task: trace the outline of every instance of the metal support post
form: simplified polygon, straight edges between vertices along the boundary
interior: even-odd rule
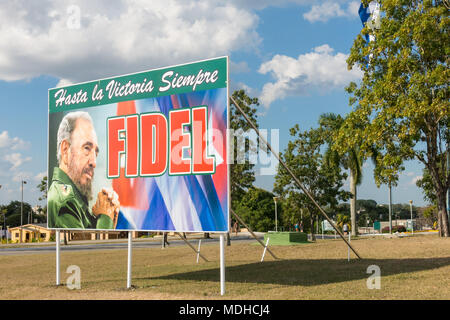
[[[132,233],[130,230],[128,233],[128,255],[127,274],[127,289],[130,289],[132,285],[131,286],[131,281],[132,275],[131,277],[132,271]]]
[[[224,295],[225,293],[225,247],[224,234],[220,234],[220,289],[221,295]]]
[[[56,230],[56,285],[59,286],[60,284],[60,230]]]
[[[265,256],[269,241],[270,238],[268,236],[264,249],[263,254],[261,260],[262,263],[263,261]]]

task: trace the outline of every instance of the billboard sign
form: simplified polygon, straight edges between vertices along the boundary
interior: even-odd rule
[[[228,94],[228,57],[222,57],[213,59],[77,84],[49,90],[48,169],[49,182],[47,220],[50,229],[202,232],[225,232],[229,230],[229,170],[227,162]]]
[[[322,230],[325,231],[334,231],[334,229],[332,225],[327,220],[323,220],[322,223]]]

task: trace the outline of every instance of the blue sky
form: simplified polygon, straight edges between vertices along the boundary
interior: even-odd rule
[[[60,85],[102,78],[226,55],[230,56],[230,84],[232,89],[245,88],[251,96],[260,98],[259,123],[261,128],[279,130],[279,149],[284,150],[289,140],[289,129],[298,123],[303,130],[317,126],[318,117],[323,113],[332,112],[344,115],[351,111],[344,88],[350,81],[358,81],[361,73],[357,70],[347,71],[345,61],[354,40],[362,26],[357,13],[359,1],[332,1],[283,0],[274,5],[269,1],[157,1],[127,0],[117,1],[114,6],[106,0],[86,1],[49,0],[36,2],[24,1],[3,1],[0,5],[0,183],[0,203],[5,204],[12,200],[20,200],[20,180],[28,180],[23,199],[33,205],[41,204],[36,186],[47,169],[47,131],[48,89]],[[408,161],[397,185],[393,190],[393,202],[405,203],[412,199],[415,205],[425,205],[421,191],[414,183],[421,175],[423,166],[418,161]],[[379,203],[388,203],[387,187],[376,188],[373,178],[373,165],[368,161],[364,167],[364,180],[358,191],[358,199],[375,199]],[[274,175],[257,176],[256,185],[272,191]]]

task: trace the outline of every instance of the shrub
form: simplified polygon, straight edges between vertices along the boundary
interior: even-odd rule
[[[406,227],[401,225],[397,225],[399,226],[393,226],[392,229],[392,233],[399,232],[406,232]],[[389,233],[389,226],[385,226],[387,227],[382,228],[382,233]]]
[[[406,232],[406,227],[402,225],[397,226],[393,227],[393,232]]]

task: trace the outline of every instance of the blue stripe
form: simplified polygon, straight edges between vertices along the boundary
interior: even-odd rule
[[[369,18],[371,14],[370,15],[369,9],[367,6],[366,8],[362,2],[358,11],[363,27],[365,26],[365,24]]]
[[[149,194],[148,196],[151,201],[149,206],[149,210],[145,213],[146,215],[144,221],[144,223],[141,228],[149,230],[175,230],[175,227],[172,221],[159,188],[157,186],[155,182],[154,185],[153,190],[149,190]]]

